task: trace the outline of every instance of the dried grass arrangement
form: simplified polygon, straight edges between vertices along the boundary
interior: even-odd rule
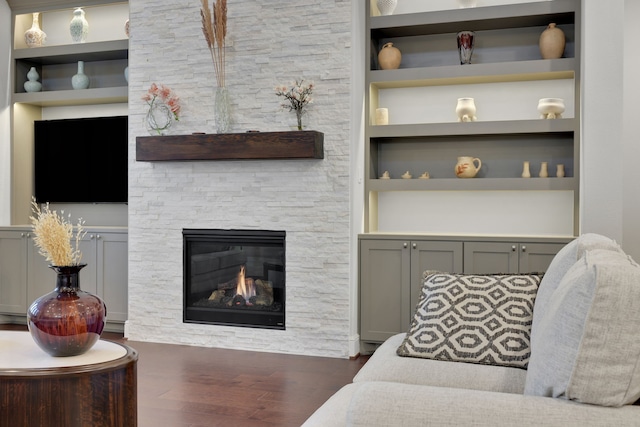
[[[81,218],[79,219],[74,233],[74,228],[70,222],[70,214],[66,220],[63,216],[64,210],[59,213],[51,210],[48,203],[42,208],[32,199],[32,206],[33,214],[30,218],[31,223],[33,224],[34,242],[41,255],[54,266],[70,266],[79,265],[83,255],[79,249],[79,243],[86,233],[83,226],[84,222]],[[70,243],[74,240],[74,246]]]
[[[211,12],[208,0],[201,0],[202,6],[201,10],[202,26],[202,30],[212,58],[218,87],[225,87],[225,41],[227,30],[227,0],[219,0],[213,3],[213,15]]]

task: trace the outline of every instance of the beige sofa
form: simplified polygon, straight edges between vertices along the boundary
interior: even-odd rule
[[[323,426],[574,426],[640,426],[640,333],[636,332],[640,323],[640,267],[612,240],[596,234],[584,234],[567,245],[557,254],[538,286],[532,299],[514,297],[523,285],[511,276],[507,279],[517,285],[506,293],[507,300],[521,300],[525,306],[535,299],[530,321],[517,322],[522,328],[515,332],[526,339],[526,352],[514,345],[519,339],[512,333],[508,339],[496,339],[483,347],[494,354],[472,355],[463,351],[442,351],[446,346],[441,339],[452,338],[429,335],[429,315],[440,308],[431,299],[436,275],[427,272],[422,295],[410,331],[390,338],[377,349],[352,382],[335,393],[304,423],[304,427]],[[515,352],[502,355],[499,340],[510,346]],[[428,344],[439,343],[437,352],[424,343],[425,331],[431,338]],[[505,278],[499,277],[495,289],[504,289]],[[477,357],[482,359],[465,361],[465,357]],[[446,327],[442,325],[434,325],[439,330]]]

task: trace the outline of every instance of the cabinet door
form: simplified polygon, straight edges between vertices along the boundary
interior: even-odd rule
[[[410,315],[410,261],[409,242],[400,240],[361,240],[360,245],[360,330],[361,340],[367,342],[381,342],[393,335],[408,330]]]
[[[564,246],[564,244],[558,243],[521,243],[519,246],[519,273],[528,273],[545,272],[554,257]]]
[[[127,320],[128,298],[128,235],[125,233],[101,233],[97,235],[97,277],[98,293],[104,300],[107,307],[107,318],[109,322],[124,322]]]
[[[25,315],[27,308],[27,273],[26,260],[25,256],[27,252],[26,240],[26,232],[16,231],[0,231],[0,313],[11,314],[18,314]]]
[[[518,273],[518,265],[519,261],[518,256],[519,243],[503,242],[464,242],[464,274],[482,274],[505,273]]]
[[[457,242],[417,241],[413,241],[411,245],[411,312],[410,317],[412,317],[422,288],[423,278],[423,273],[427,270],[435,270],[443,272],[460,273],[463,271],[463,242]]]

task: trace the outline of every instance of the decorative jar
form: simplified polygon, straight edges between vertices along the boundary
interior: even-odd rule
[[[25,41],[28,47],[39,47],[43,46],[46,40],[46,33],[41,30],[39,23],[39,13],[32,13],[32,24],[31,28],[24,33]]]
[[[543,177],[544,178],[548,177],[548,162],[541,162],[541,166],[539,174],[539,177]]]
[[[457,42],[460,64],[470,64],[474,48],[475,32],[465,30],[457,33]]]
[[[27,75],[28,80],[24,83],[24,87],[26,92],[38,92],[42,90],[42,84],[38,81],[39,77],[39,73],[37,71],[35,67],[31,67],[31,68]]]
[[[73,89],[77,90],[81,89],[85,89],[89,88],[90,82],[89,78],[84,72],[84,61],[78,61],[77,68],[77,73],[72,77],[71,81]]]
[[[530,168],[530,162],[528,161],[524,161],[523,164],[523,170],[521,176],[523,178],[529,178],[531,177]]]
[[[397,5],[397,0],[377,0],[377,7],[381,15],[392,15]]]
[[[565,46],[565,34],[561,29],[557,27],[555,23],[550,23],[547,27],[541,34],[539,40],[539,47],[541,55],[543,59],[554,59],[561,58],[564,52]]]
[[[560,98],[543,98],[539,100],[537,109],[542,119],[551,119],[562,118],[562,114],[565,110],[564,100]]]
[[[85,11],[81,8],[76,8],[73,13],[73,17],[70,23],[70,32],[73,43],[82,43],[86,42],[88,34],[89,28],[89,24],[85,17]]]
[[[398,69],[400,65],[402,56],[401,52],[398,48],[394,47],[392,42],[387,42],[389,43],[384,44],[382,48],[378,54],[378,61],[381,69],[384,70]]]
[[[100,297],[80,289],[79,272],[86,264],[69,266],[50,266],[56,273],[56,285],[53,291],[36,299],[29,307],[27,313],[27,322],[29,331],[36,344],[43,350],[53,356],[75,356],[85,353],[99,340],[106,322],[106,305]]]
[[[458,98],[456,109],[456,113],[458,118],[458,122],[468,122],[477,120],[476,113],[476,108],[474,98]]]

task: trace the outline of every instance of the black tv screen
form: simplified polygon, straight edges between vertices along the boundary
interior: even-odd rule
[[[34,121],[34,163],[35,197],[37,203],[126,203],[128,198],[128,116],[107,117]]]

